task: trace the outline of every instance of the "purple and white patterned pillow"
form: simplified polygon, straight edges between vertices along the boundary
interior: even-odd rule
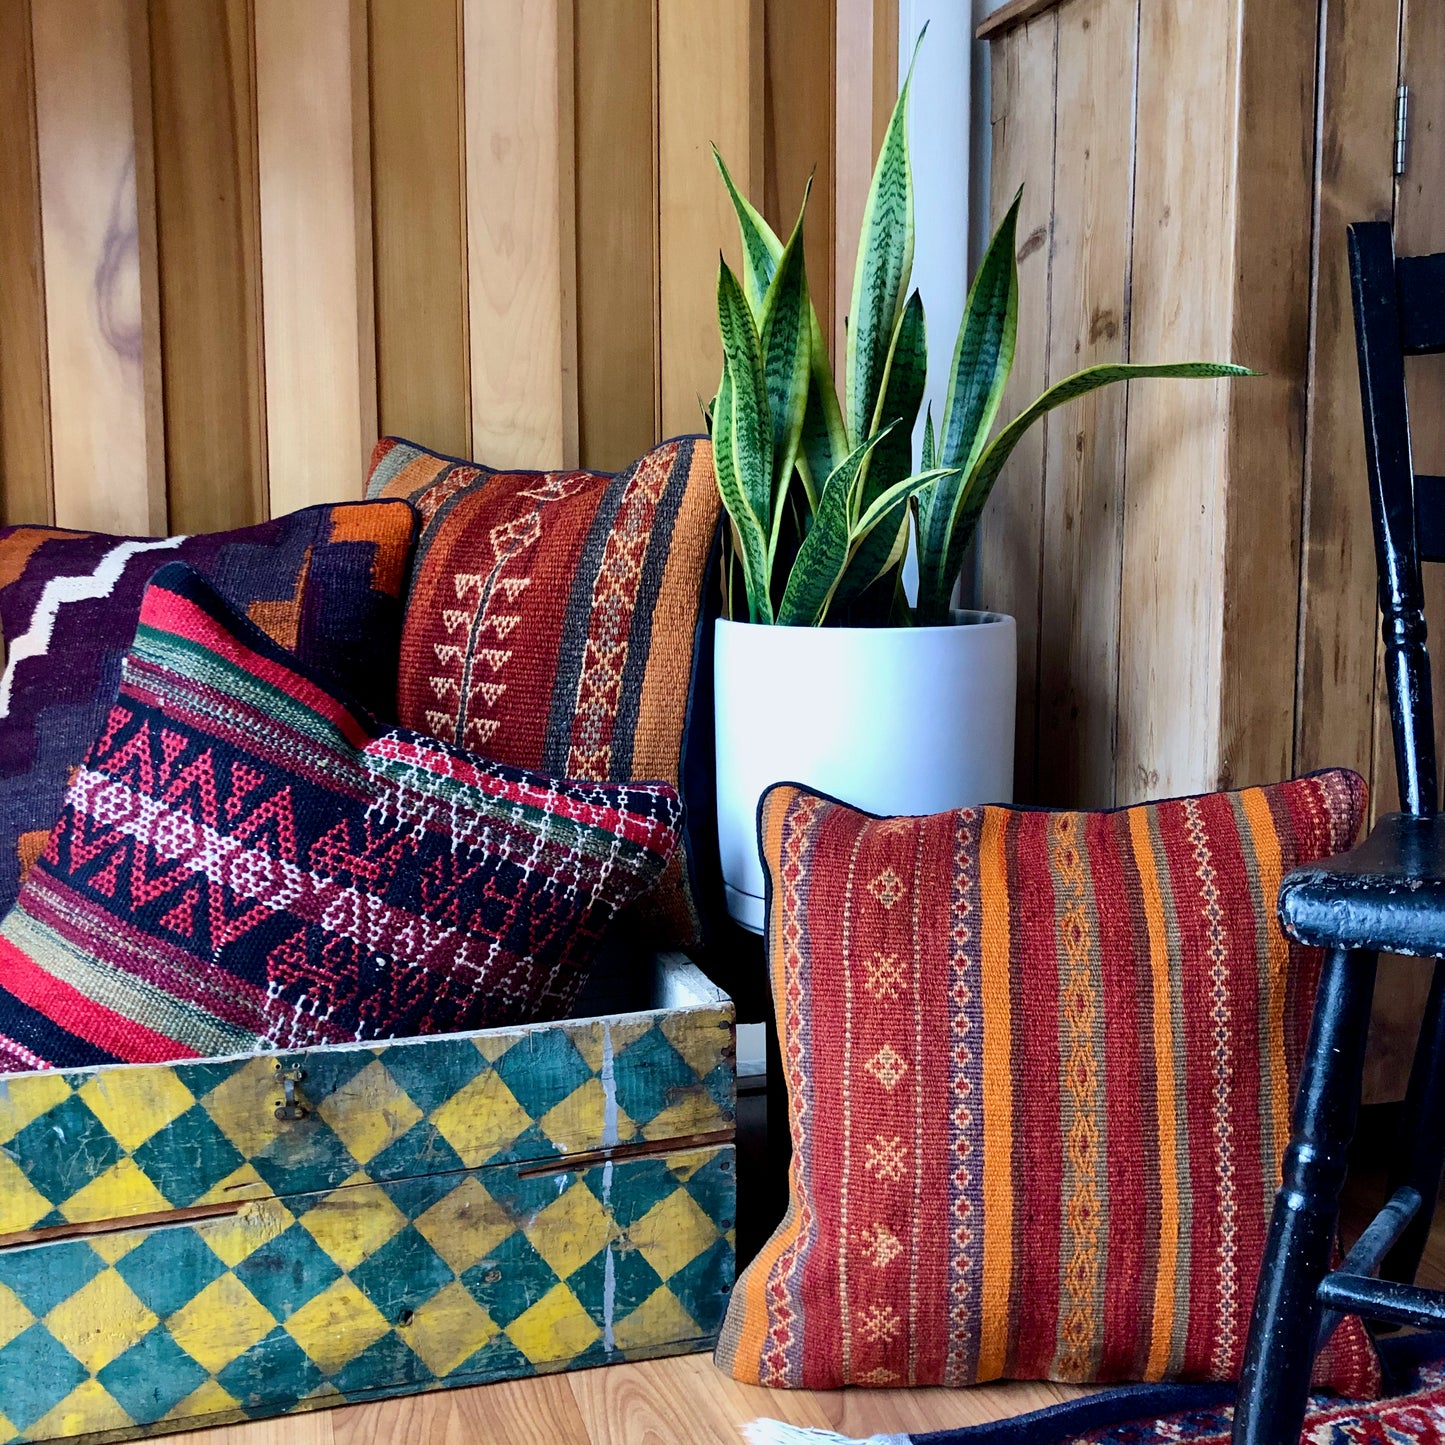
[[[415,732],[378,723],[241,618],[191,568],[168,564],[150,584],[112,709],[67,794],[65,810],[0,931],[0,1071],[144,1062],[473,1029],[563,1016],[572,1004],[603,932],[617,911],[656,883],[676,849],[682,805],[668,783],[622,785],[566,780],[482,760]]]
[[[0,914],[14,902],[23,874],[38,854],[61,810],[67,781],[100,730],[118,685],[121,659],[132,640],[147,583],[166,562],[181,560],[194,567],[270,637],[382,717],[394,717],[396,670],[404,593],[417,520],[407,503],[393,501],[320,506],[229,533],[159,539],[129,538],[36,527],[0,528],[0,624],[9,658],[0,686]]]

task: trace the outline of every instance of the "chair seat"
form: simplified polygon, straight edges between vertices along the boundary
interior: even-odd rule
[[[1349,852],[1288,874],[1279,896],[1279,917],[1286,933],[1305,945],[1368,950],[1424,957],[1445,957],[1445,816],[1423,818],[1399,813],[1383,816],[1363,843]]]

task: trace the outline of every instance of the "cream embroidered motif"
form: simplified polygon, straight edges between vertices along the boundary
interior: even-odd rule
[[[890,1305],[884,1303],[872,1305],[860,1312],[858,1319],[859,1330],[870,1343],[891,1342],[897,1335],[904,1321]]]
[[[908,1064],[905,1058],[886,1043],[864,1064],[865,1069],[874,1077],[885,1090],[892,1092],[908,1070]]]
[[[878,1136],[866,1146],[866,1168],[876,1177],[887,1182],[898,1183],[904,1176],[907,1165],[907,1148],[900,1136]]]
[[[878,952],[868,961],[866,987],[873,997],[881,1001],[894,1001],[900,997],[904,980],[903,970],[894,954],[885,954]]]
[[[870,1264],[879,1269],[885,1268],[903,1252],[903,1244],[883,1223],[876,1222],[860,1231],[859,1239],[861,1251]]]
[[[889,910],[899,902],[904,895],[903,882],[890,865],[871,880],[867,886],[869,891],[875,899],[885,910]]]

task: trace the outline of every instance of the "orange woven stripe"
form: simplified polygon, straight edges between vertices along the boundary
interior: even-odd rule
[[[1147,1379],[1160,1379],[1167,1365],[1173,1329],[1179,1226],[1179,1202],[1175,1147],[1176,1127],[1174,1061],[1171,1047],[1172,1031],[1169,959],[1165,917],[1147,811],[1141,807],[1129,811],[1130,836],[1141,885],[1150,943],[1158,1119],[1159,1178],[1161,1191],[1159,1252]]]
[[[1281,1162],[1288,1143],[1290,1102],[1285,1050],[1283,1018],[1287,989],[1286,981],[1290,960],[1289,942],[1277,926],[1267,930],[1268,966],[1268,1033],[1264,1061],[1271,1109],[1275,1158]],[[1241,803],[1248,821],[1258,866],[1260,890],[1267,911],[1271,911],[1279,892],[1282,875],[1281,851],[1275,822],[1263,790],[1255,788],[1241,794]]]
[[[391,597],[399,597],[404,583],[412,545],[414,524],[412,517],[398,505],[376,502],[368,504],[342,505],[332,509],[330,541],[335,542],[360,541],[375,544],[371,583],[376,590]]]
[[[1009,1284],[1012,1272],[1013,1195],[1012,1190],[1013,1131],[1012,1116],[1010,960],[1010,919],[1006,867],[1005,832],[1009,813],[996,807],[984,809],[980,840],[981,968],[983,1033],[983,1133],[984,1263],[980,1307],[980,1334],[977,1379],[981,1382],[1001,1377],[1005,1366],[1009,1319]]]
[[[798,1243],[799,1213],[791,1202],[786,1220],[765,1245],[741,1281],[742,1307],[740,1326],[728,1365],[737,1377],[756,1380],[761,1372],[761,1358],[769,1324],[766,1294],[769,1280],[780,1257]],[[781,890],[774,877],[768,922],[769,958],[781,1057],[788,1058],[787,1010],[784,1006],[784,953],[782,941]],[[781,858],[783,822],[796,791],[779,789],[769,794],[762,819],[763,853],[771,861]],[[797,1157],[790,1164],[790,1201],[798,1198]],[[727,1352],[726,1331],[719,1350],[720,1357]]]
[[[720,500],[713,472],[710,443],[699,442],[692,451],[687,484],[673,527],[672,541],[652,618],[652,643],[647,662],[633,741],[632,776],[677,782],[682,735],[686,719],[693,644],[700,604],[698,578],[704,574],[720,511]]]

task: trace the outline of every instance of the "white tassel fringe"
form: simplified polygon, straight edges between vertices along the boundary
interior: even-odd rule
[[[751,1445],[909,1445],[909,1436],[901,1434],[875,1435],[859,1440],[829,1431],[792,1425],[781,1421],[760,1418],[743,1424],[741,1428],[744,1438]]]

